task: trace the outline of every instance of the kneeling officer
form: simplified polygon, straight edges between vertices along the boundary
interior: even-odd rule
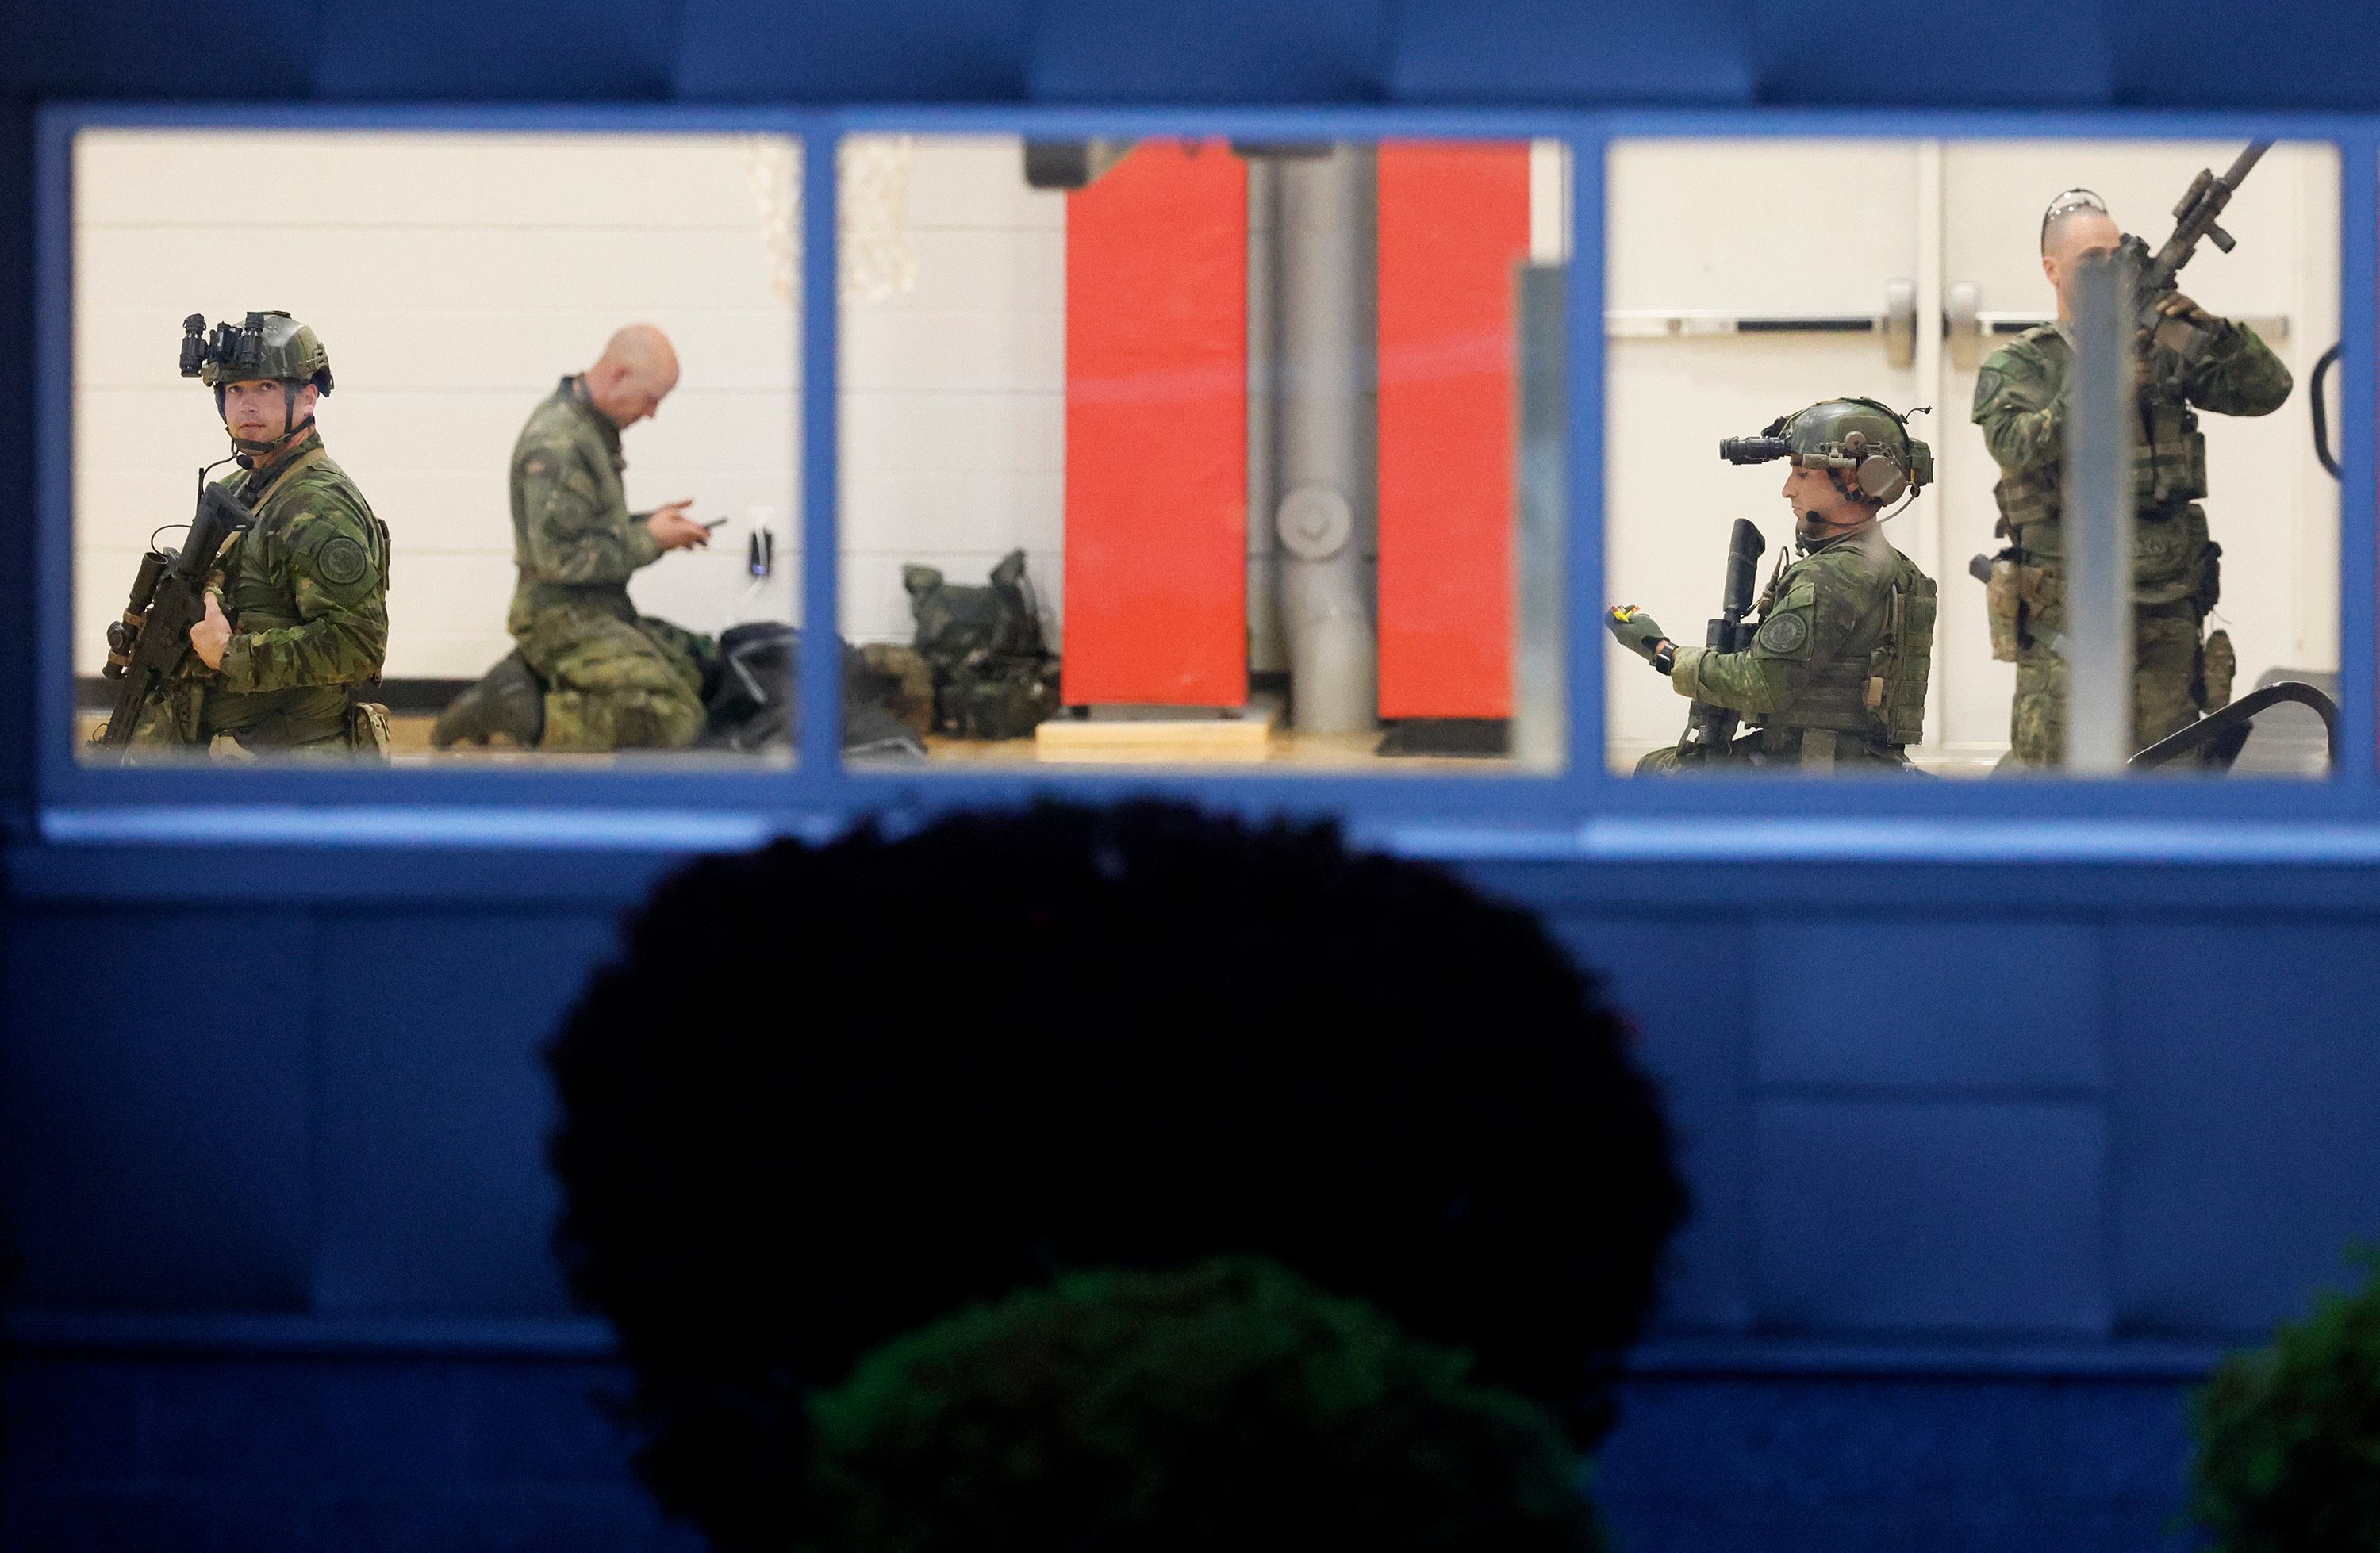
[[[1732,761],[1828,770],[1837,766],[1908,770],[1906,746],[1921,737],[1936,612],[1937,585],[1886,540],[1881,528],[1888,504],[1913,495],[1932,479],[1932,450],[1909,435],[1904,418],[1875,400],[1852,398],[1824,401],[1770,424],[1761,436],[1723,441],[1721,455],[1740,465],[1786,458],[1791,466],[1781,490],[1795,516],[1798,557],[1778,571],[1754,609],[1758,618],[1739,651],[1674,644],[1653,619],[1630,605],[1611,609],[1606,620],[1615,637],[1669,678],[1679,694],[1758,727],[1722,749]],[[1681,767],[1682,746],[1646,757],[1639,771],[1670,770]]]

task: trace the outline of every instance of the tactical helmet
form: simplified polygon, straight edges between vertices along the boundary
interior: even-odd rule
[[[1933,482],[1934,467],[1931,447],[1908,434],[1905,417],[1873,399],[1855,397],[1826,400],[1771,422],[1757,437],[1723,439],[1719,455],[1731,464],[1753,464],[1789,457],[1797,467],[1848,471],[1858,494],[1883,504]]]
[[[324,348],[314,331],[282,310],[249,311],[241,324],[219,324],[207,335],[204,315],[194,314],[186,320],[180,368],[183,376],[198,376],[208,387],[218,389],[241,381],[272,380],[295,384],[310,383],[327,395],[334,383]]]

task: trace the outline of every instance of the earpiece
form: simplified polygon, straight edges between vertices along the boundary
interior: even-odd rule
[[[1898,499],[1908,488],[1908,479],[1891,459],[1881,455],[1869,455],[1860,460],[1854,475],[1854,480],[1862,493],[1880,503],[1888,503]]]

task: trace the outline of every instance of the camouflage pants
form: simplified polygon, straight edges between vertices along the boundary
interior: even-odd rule
[[[1800,728],[1763,729],[1742,734],[1729,747],[1727,759],[1687,762],[1676,746],[1654,750],[1641,758],[1633,770],[1639,775],[1668,775],[1708,770],[1726,770],[1797,768],[1804,765]],[[1865,772],[1885,771],[1913,772],[1904,753],[1870,745],[1857,735],[1840,735],[1826,769],[1852,769]]]
[[[2195,722],[2202,714],[2197,693],[2202,624],[2194,610],[2184,604],[2136,611],[2132,750],[2136,752]],[[2069,673],[2067,662],[2046,645],[2048,634],[2063,622],[2034,625],[2031,645],[2020,647],[2011,722],[2011,749],[2001,768],[2058,766],[2064,763]]]
[[[679,748],[692,744],[705,728],[704,686],[717,656],[714,640],[653,616],[625,621],[602,611],[564,606],[540,612],[515,634],[523,656],[546,686],[541,749],[565,752],[597,752],[625,748]]]
[[[260,756],[349,757],[360,751],[353,734],[349,687],[332,685],[264,692],[234,692],[217,688],[202,679],[176,679],[151,698],[135,723],[131,745],[145,749],[180,748],[203,753],[217,736],[229,735],[244,749]],[[377,747],[361,752],[377,756]]]

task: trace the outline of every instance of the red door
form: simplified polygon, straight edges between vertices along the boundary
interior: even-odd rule
[[[1530,250],[1529,150],[1525,144],[1457,145],[1388,142],[1378,150],[1379,713],[1384,717],[1509,718],[1512,691],[1516,372],[1515,272]]]
[[[1145,141],[1090,187],[1067,196],[1065,543],[1062,694],[1067,703],[1239,707],[1246,701],[1246,184],[1245,165],[1222,142]]]

